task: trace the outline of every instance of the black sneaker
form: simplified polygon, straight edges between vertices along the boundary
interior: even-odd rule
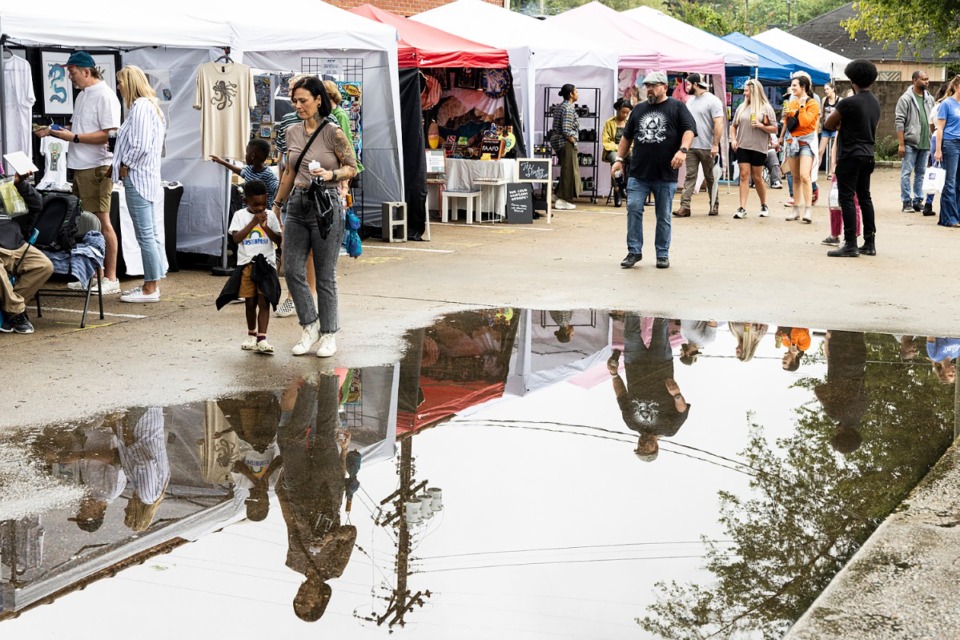
[[[902,207],[901,212],[913,212],[914,210],[913,206],[911,202],[904,202],[903,204],[902,202]]]
[[[842,246],[837,249],[827,252],[828,257],[859,257],[860,252],[855,242],[851,243],[845,242]]]
[[[921,201],[919,200],[915,200],[912,205],[912,208],[914,212],[921,212],[922,208]]]
[[[631,268],[638,262],[642,259],[642,253],[628,253],[626,257],[621,261],[620,266],[623,268]]]
[[[831,246],[840,246],[840,241],[838,236],[831,236],[827,236],[822,242],[821,240],[821,244]]]
[[[922,214],[925,216],[931,216],[936,215],[932,208],[932,203],[925,203],[922,209]]]
[[[3,320],[0,324],[0,332],[5,333],[12,333],[14,330],[14,319],[18,316],[13,316],[6,314],[8,315],[3,315]]]
[[[660,269],[664,269],[669,268],[670,265],[668,257],[658,257],[656,261],[656,268]]]
[[[20,334],[30,334],[34,333],[34,327],[30,322],[26,313],[24,312],[10,319],[13,326],[13,331]]]

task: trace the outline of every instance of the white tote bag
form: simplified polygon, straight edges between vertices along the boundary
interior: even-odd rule
[[[923,181],[922,189],[925,194],[936,194],[941,193],[944,187],[946,173],[944,169],[938,164],[928,167],[925,173]]]

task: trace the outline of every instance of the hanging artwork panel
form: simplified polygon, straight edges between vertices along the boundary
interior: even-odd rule
[[[73,113],[74,108],[73,87],[64,65],[70,57],[70,51],[41,51],[43,95],[43,114],[48,115],[68,115]]]

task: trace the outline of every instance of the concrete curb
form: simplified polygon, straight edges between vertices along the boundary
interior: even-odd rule
[[[785,640],[822,640],[831,638],[918,639],[959,638],[960,633],[960,539],[960,450],[955,442],[895,512],[887,518],[786,635]]]

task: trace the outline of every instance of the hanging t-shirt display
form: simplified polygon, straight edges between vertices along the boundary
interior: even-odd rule
[[[253,74],[249,66],[237,63],[222,63],[208,62],[198,68],[194,108],[201,111],[201,131],[202,157],[206,160],[215,155],[227,159],[241,159],[245,157],[245,149],[250,137],[250,110],[256,106],[256,96]]]
[[[37,188],[49,190],[62,190],[71,191],[67,178],[67,155],[70,146],[69,142],[50,136],[41,139],[40,150],[45,159],[43,180]]]
[[[32,149],[31,135],[31,121],[32,107],[36,101],[30,64],[22,58],[13,55],[3,62],[5,82],[4,101],[7,137],[7,152],[22,151],[30,157]]]

